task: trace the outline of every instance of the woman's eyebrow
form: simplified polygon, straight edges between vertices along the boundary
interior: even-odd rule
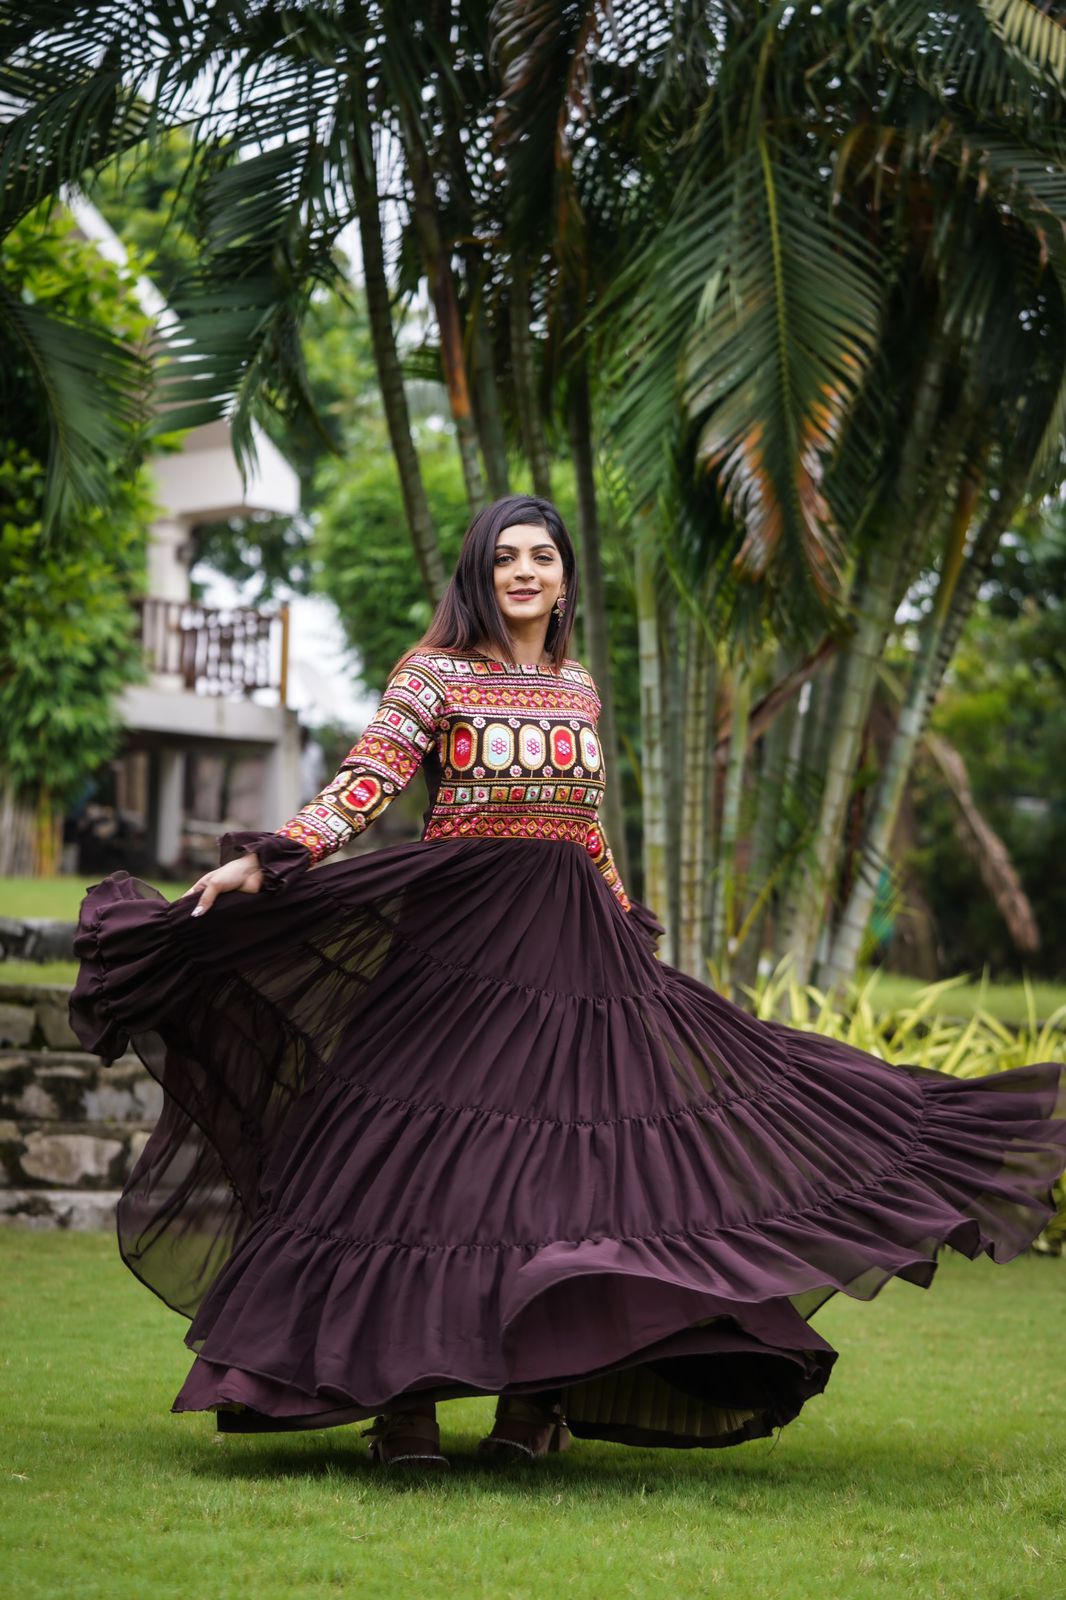
[[[551,543],[548,542],[536,545],[530,548],[535,551],[544,550],[552,550],[556,547]],[[509,544],[497,544],[496,549],[497,553],[502,551],[515,552],[516,547]]]

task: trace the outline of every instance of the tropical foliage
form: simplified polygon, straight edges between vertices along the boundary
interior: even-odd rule
[[[0,141],[0,186],[9,223],[43,196],[163,137],[171,164],[185,127],[191,152],[183,175],[166,179],[197,242],[195,261],[172,289],[179,320],[161,383],[168,427],[230,412],[241,449],[263,408],[293,435],[337,445],[319,413],[302,334],[322,295],[344,290],[339,243],[349,226],[358,233],[370,345],[418,583],[430,602],[444,582],[450,506],[439,523],[410,411],[413,378],[440,382],[468,512],[509,487],[517,461],[537,492],[550,494],[570,459],[587,597],[584,648],[604,692],[604,751],[616,771],[629,729],[615,727],[607,605],[612,529],[628,561],[633,612],[614,631],[638,637],[643,892],[667,922],[667,955],[698,973],[712,955],[724,987],[752,980],[761,951],[793,952],[801,976],[841,985],[864,954],[871,918],[896,891],[895,830],[934,703],[991,559],[1017,511],[1061,482],[1066,408],[1066,186],[1060,21],[1020,0],[850,0],[743,8],[713,0],[545,0],[534,8],[514,0],[168,4],[55,2],[44,13],[3,7],[5,91],[18,108]],[[403,313],[424,278],[434,323],[417,348],[402,348]],[[81,426],[68,484],[79,493],[102,442]],[[606,826],[622,856],[625,829],[617,784]],[[891,736],[875,750],[871,718],[888,704]]]
[[[123,453],[113,460],[105,492],[93,505],[84,507],[55,496],[56,456],[50,445],[50,410],[20,359],[27,351],[9,348],[5,376],[9,402],[3,413],[6,436],[0,444],[0,595],[0,872],[55,869],[63,812],[90,772],[114,752],[121,732],[116,703],[120,690],[142,670],[132,623],[131,600],[143,591],[146,526],[152,509],[147,482],[140,469],[141,433],[132,425],[122,436]],[[32,215],[3,242],[0,269],[29,309],[48,308],[40,323],[52,332],[69,322],[80,330],[74,349],[85,352],[120,340],[128,348],[148,330],[126,278],[77,237],[69,220],[58,214],[50,219]],[[57,527],[45,525],[49,506],[66,504]]]
[[[1066,1004],[1040,1020],[1031,985],[1025,984],[1027,1016],[1020,1026],[1009,1027],[979,1004],[965,1023],[942,1013],[940,1007],[954,989],[968,982],[963,976],[920,987],[907,1004],[883,1011],[872,997],[880,976],[875,972],[840,996],[800,982],[789,959],[744,991],[756,1015],[841,1041],[890,1062],[972,1078],[1026,1066],[1066,1059]],[[1044,1253],[1060,1255],[1066,1238],[1066,1180],[1060,1179],[1055,1190],[1060,1208],[1034,1247]]]

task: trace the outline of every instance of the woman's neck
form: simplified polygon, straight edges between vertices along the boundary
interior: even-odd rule
[[[546,652],[544,645],[546,635],[542,632],[536,637],[524,637],[511,632],[510,637],[511,649],[515,663],[522,665],[549,666],[551,661]],[[483,654],[494,655],[494,650],[479,646]]]

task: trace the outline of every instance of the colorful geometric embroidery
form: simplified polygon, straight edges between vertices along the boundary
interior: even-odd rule
[[[592,677],[577,661],[568,660],[559,674],[524,663],[515,667],[472,653],[465,656],[420,650],[392,675],[375,715],[335,776],[315,798],[277,832],[302,842],[316,861],[329,855],[368,827],[406,786],[431,750],[438,757],[440,779],[422,838],[516,838],[567,841],[584,846],[624,910],[631,906],[596,814],[603,795],[605,777],[596,726],[601,706]]]

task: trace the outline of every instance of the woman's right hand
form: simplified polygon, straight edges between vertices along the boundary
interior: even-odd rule
[[[264,875],[256,853],[247,853],[203,875],[179,899],[199,895],[199,903],[191,913],[192,917],[200,917],[208,911],[219,894],[234,891],[245,893],[258,893],[262,887]]]

